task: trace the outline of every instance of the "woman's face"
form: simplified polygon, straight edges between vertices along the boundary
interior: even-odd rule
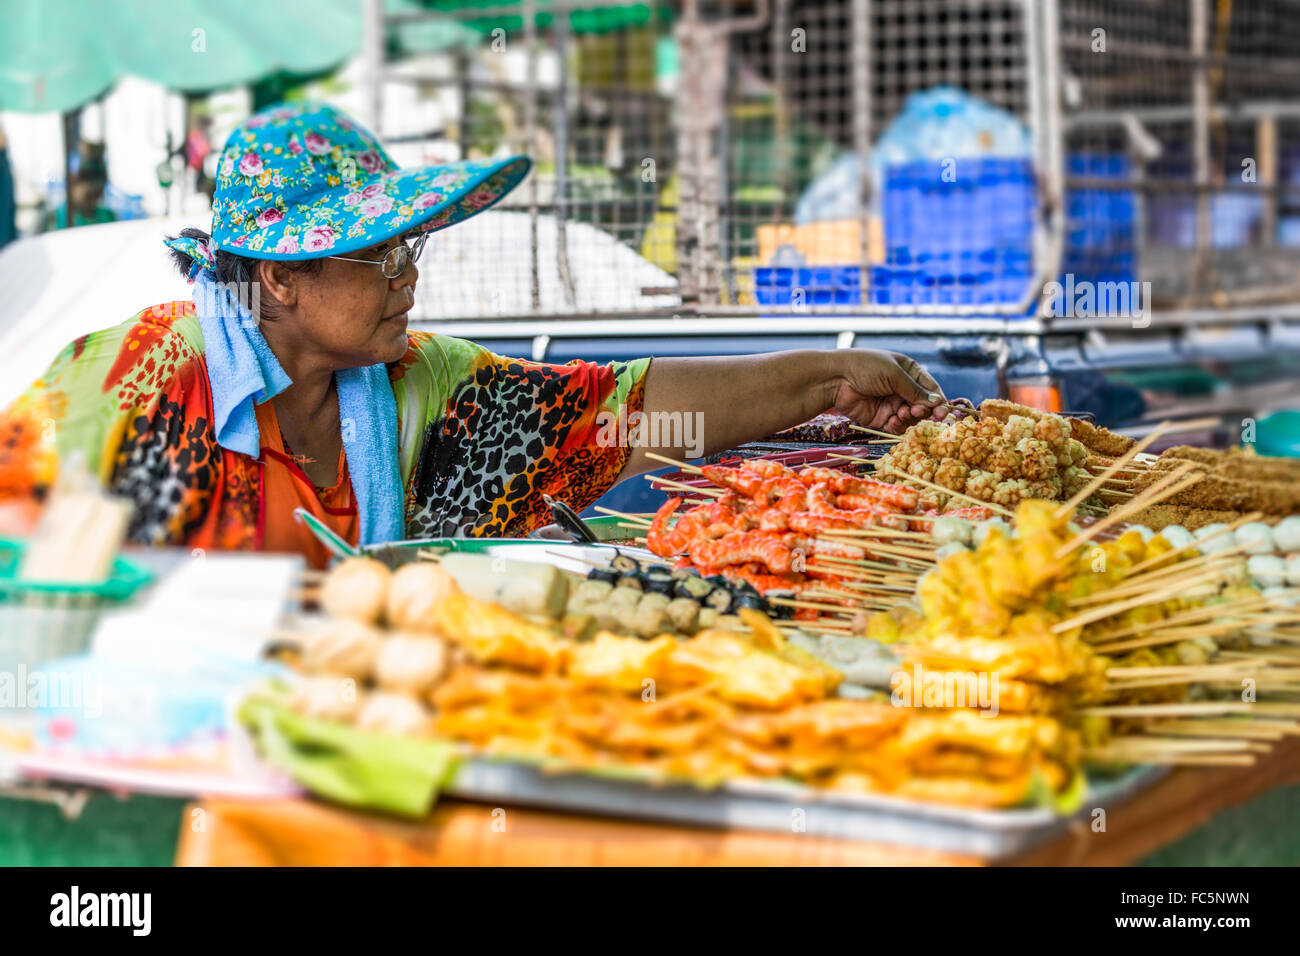
[[[292,338],[294,348],[307,347],[335,369],[349,368],[397,361],[407,350],[407,315],[414,303],[414,289],[420,275],[413,262],[397,278],[386,278],[378,262],[401,241],[395,238],[364,250],[348,254],[349,258],[370,260],[377,264],[329,259],[322,260],[322,269],[315,274],[272,268],[263,272],[264,278],[270,277],[271,291],[282,306],[273,325],[293,328],[276,328],[276,338]]]

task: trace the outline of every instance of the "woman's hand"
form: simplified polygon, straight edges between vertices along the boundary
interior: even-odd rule
[[[833,409],[867,427],[892,433],[901,433],[918,421],[930,418],[942,421],[949,413],[945,397],[937,382],[919,363],[900,353],[872,350],[852,350],[836,354],[843,357],[840,379],[833,396]]]
[[[696,448],[685,439],[654,449],[659,455],[697,457],[727,450],[801,423],[832,409],[868,427],[897,434],[926,417],[941,420],[951,414],[939,384],[916,362],[893,351],[847,350],[802,350],[747,356],[654,359],[647,376],[644,391],[643,415],[674,416],[682,427],[689,419]],[[662,466],[658,459],[647,459],[646,449],[634,446],[621,477],[627,477]]]

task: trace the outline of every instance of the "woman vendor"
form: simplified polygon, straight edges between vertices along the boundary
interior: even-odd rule
[[[873,428],[899,431],[922,417],[944,417],[940,388],[920,366],[900,354],[860,350],[800,351],[754,356],[549,365],[498,356],[467,341],[406,329],[426,237],[492,206],[523,179],[531,164],[526,157],[398,169],[371,133],[329,105],[279,105],[255,115],[230,136],[219,162],[211,235],[188,229],[166,244],[194,285],[193,301],[156,304],[116,327],[79,337],[0,419],[0,497],[39,495],[56,476],[59,460],[75,452],[107,488],[134,503],[130,539],[152,545],[299,552],[319,566],[328,556],[293,511],[304,507],[351,544],[430,536],[522,534],[550,521],[544,492],[583,509],[617,481],[655,468],[642,449],[608,441],[607,413],[703,412],[705,454],[762,437],[833,408]]]

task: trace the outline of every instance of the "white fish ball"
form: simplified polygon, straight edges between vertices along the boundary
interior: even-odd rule
[[[357,687],[356,681],[351,678],[334,675],[302,677],[292,688],[289,702],[291,709],[304,716],[320,719],[349,722],[355,717],[361,706],[363,694]]]
[[[1293,586],[1300,586],[1300,554],[1292,554],[1287,557],[1285,561],[1285,579],[1287,584]]]
[[[371,675],[383,638],[378,630],[360,621],[348,618],[325,620],[319,627],[304,634],[302,642],[302,667],[309,673],[325,673],[362,680],[366,679]]]
[[[1261,595],[1275,599],[1270,602],[1270,606],[1292,608],[1300,604],[1300,593],[1285,587],[1276,586],[1262,589]]]
[[[1228,526],[1222,523],[1215,523],[1203,527],[1194,532],[1194,536],[1198,542],[1202,542],[1199,549],[1204,553],[1210,554],[1217,553],[1235,546],[1236,540],[1234,533],[1230,531],[1223,533]]]
[[[969,521],[958,517],[941,516],[933,522],[931,533],[933,539],[938,545],[959,544],[965,545],[972,540],[973,526]]]
[[[1259,588],[1266,588],[1282,586],[1285,582],[1286,570],[1286,563],[1280,556],[1270,555],[1252,555],[1246,563],[1251,577]]]
[[[387,566],[371,558],[347,558],[336,565],[325,578],[322,588],[322,607],[331,617],[350,618],[369,623],[378,623],[384,611],[391,574]]]
[[[985,541],[994,528],[999,529],[1005,537],[1011,537],[1010,526],[1002,517],[994,517],[978,524],[974,529],[972,535],[972,543],[977,547]]]
[[[1176,524],[1167,526],[1159,533],[1174,550],[1182,549],[1192,544],[1196,538],[1184,527]]]
[[[1246,553],[1256,555],[1272,554],[1275,549],[1271,527],[1261,522],[1254,522],[1243,525],[1235,531],[1237,545],[1245,546]]]
[[[411,736],[425,736],[431,731],[431,715],[428,709],[413,697],[405,694],[377,692],[370,695],[356,716],[356,725],[360,730]]]
[[[375,679],[382,689],[417,694],[427,691],[443,676],[447,668],[449,653],[444,640],[430,636],[398,634],[383,641],[375,665]]]
[[[388,591],[386,610],[386,617],[389,624],[398,629],[419,632],[435,631],[433,608],[456,588],[455,581],[449,573],[433,562],[419,561],[403,565],[394,573]]]
[[[1279,550],[1286,552],[1300,551],[1300,515],[1293,515],[1285,518],[1273,528],[1274,540]]]

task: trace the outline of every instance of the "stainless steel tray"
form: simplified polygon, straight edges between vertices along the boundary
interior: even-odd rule
[[[873,795],[838,794],[805,787],[759,781],[730,783],[709,791],[683,785],[657,786],[593,776],[577,772],[558,772],[505,761],[478,758],[464,762],[444,794],[464,800],[714,828],[748,829],[890,843],[971,855],[994,860],[1016,855],[1065,831],[1075,819],[1089,822],[1095,808],[1112,808],[1126,802],[1166,773],[1162,767],[1137,768],[1118,777],[1091,784],[1083,808],[1073,816],[1059,816],[1047,808],[988,810],[958,808]]]

